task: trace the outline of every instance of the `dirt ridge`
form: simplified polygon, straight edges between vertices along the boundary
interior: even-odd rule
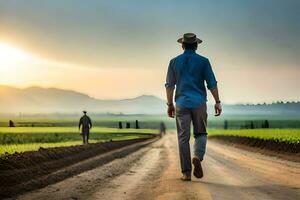
[[[278,157],[284,159],[296,162],[300,162],[300,143],[290,143],[274,140],[267,140],[256,138],[248,137],[230,136],[218,135],[216,136],[210,136],[209,139],[212,140],[230,145],[247,150],[248,150],[264,154]]]
[[[44,149],[34,152],[26,152],[22,154],[16,154],[0,158],[0,199],[10,197],[29,191],[40,188],[45,186],[65,179],[81,172],[92,169],[98,166],[109,162],[119,157],[123,157],[136,150],[155,141],[157,139],[149,138],[147,139],[140,139],[120,141],[100,143],[87,145],[83,145],[68,147],[63,147]]]

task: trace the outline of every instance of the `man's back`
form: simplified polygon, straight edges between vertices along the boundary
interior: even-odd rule
[[[80,124],[83,126],[81,127],[87,128],[85,127],[90,127],[91,125],[91,120],[87,115],[83,115],[80,119]]]
[[[196,108],[206,103],[206,96],[207,96],[204,82],[206,81],[208,89],[211,89],[217,86],[217,82],[208,59],[195,53],[195,51],[191,50],[185,50],[184,53],[178,56],[171,60],[168,70],[167,80],[166,87],[176,87],[176,92],[175,97],[176,105],[180,107],[191,108]]]

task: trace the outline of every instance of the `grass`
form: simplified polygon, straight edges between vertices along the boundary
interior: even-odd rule
[[[68,146],[79,145],[83,143],[79,141],[73,141],[71,142],[52,143],[37,143],[19,144],[8,144],[0,145],[0,155],[2,155],[6,153],[11,154],[15,153],[16,152],[36,151],[41,147],[46,148],[59,147]]]
[[[228,122],[228,127],[231,129],[239,129],[244,128],[253,122],[256,128],[260,128],[265,120],[269,121],[270,128],[300,128],[300,117],[278,116],[272,116],[268,115],[264,116],[246,115],[223,115],[217,118],[213,116],[210,111],[209,116],[208,124],[210,128],[224,128],[224,121],[227,120]],[[95,127],[103,127],[118,128],[118,122],[121,121],[124,127],[126,122],[130,122],[130,123],[133,128],[135,124],[135,120],[138,120],[141,128],[152,129],[158,129],[162,120],[168,128],[175,128],[174,120],[169,118],[165,115],[128,115],[112,116],[106,115],[100,116],[91,114],[92,121]],[[29,116],[17,117],[13,116],[9,117],[4,117],[0,115],[0,127],[8,127],[8,120],[13,120],[16,126],[20,127],[31,127],[32,125],[35,127],[77,127],[80,115],[76,116],[57,116],[53,115]]]
[[[10,153],[17,152],[21,152],[31,150],[36,150],[40,147],[48,148],[46,147],[67,146],[81,144],[82,139],[79,131],[77,127],[79,116],[39,116],[31,117],[26,116],[22,117],[0,117],[0,155],[6,152]],[[292,143],[300,143],[300,129],[295,129],[300,126],[300,119],[293,118],[289,119],[264,117],[260,116],[254,116],[236,117],[224,116],[220,118],[212,117],[209,121],[210,130],[208,135],[225,135],[244,136],[265,139],[271,139],[280,141],[284,141]],[[100,141],[119,140],[139,138],[146,137],[150,134],[157,134],[160,122],[163,120],[169,129],[175,129],[175,124],[174,120],[168,118],[164,115],[157,115],[149,116],[145,115],[115,116],[96,116],[92,116],[94,126],[91,130],[90,140],[94,142]],[[256,128],[261,127],[261,123],[268,118],[271,129],[239,129],[248,125],[252,120]],[[139,120],[140,127],[145,129],[118,129],[118,122],[122,121],[124,127],[126,122],[130,122],[132,127],[135,125],[135,120]],[[6,127],[9,119],[12,119],[18,127],[12,128]],[[226,118],[230,129],[223,131],[224,121]],[[275,129],[284,127],[293,129]]]
[[[15,144],[38,143],[51,143],[73,141],[80,141],[81,139],[80,132],[77,127],[16,127],[12,128],[2,127],[0,129],[0,144]],[[115,140],[119,138],[123,138],[127,137],[134,138],[139,138],[148,136],[148,134],[157,134],[159,130],[151,129],[123,129],[109,128],[95,127],[91,129],[90,138],[99,141]]]
[[[41,147],[47,148],[49,147],[68,146],[81,144],[82,138],[79,131],[77,127],[16,127],[12,128],[4,127],[0,127],[0,155],[5,153],[5,152],[9,153],[29,151],[38,149]],[[90,141],[94,142],[115,140],[125,140],[132,139],[149,137],[149,134],[158,134],[158,130],[154,129],[118,129],[114,128],[92,127],[90,135]]]
[[[218,129],[211,129],[209,132],[209,136],[221,135],[230,136],[248,137],[261,139],[266,140],[274,140],[282,142],[293,143],[300,143],[300,129],[245,129],[241,130],[233,129],[224,130]]]
[[[0,127],[0,134],[20,134],[20,133],[24,134],[28,134],[51,133],[51,134],[56,133],[79,134],[80,132],[77,127],[15,127],[11,128],[7,127]],[[157,133],[157,130],[153,129],[122,129],[112,128],[98,127],[94,127],[91,129],[91,133],[99,134],[118,133],[126,134],[130,133],[149,134],[153,134]]]
[[[89,114],[95,127],[104,127],[117,128],[120,120],[123,124],[124,127],[126,122],[128,122],[131,124],[131,128],[135,126],[135,121],[138,120],[141,128],[152,129],[158,129],[161,121],[168,123],[173,126],[173,123],[169,123],[170,120],[164,115],[124,115],[117,116],[119,115],[113,116],[105,115],[101,116],[93,114]],[[8,121],[11,120],[15,123],[16,126],[20,127],[32,127],[30,126],[39,127],[77,127],[79,119],[82,115],[74,116],[52,116],[54,115],[28,116],[18,117],[14,116],[8,117],[4,117],[0,115],[0,127],[8,127]]]
[[[35,143],[15,144],[6,144],[0,145],[0,156],[6,153],[7,154],[12,154],[16,152],[21,152],[32,151],[36,151],[41,147],[45,148],[62,147],[72,146],[77,145],[81,145],[82,143],[82,141],[67,141],[63,142],[45,143]],[[127,135],[120,137],[121,136],[115,137],[111,137],[110,139],[114,140],[112,141],[127,140],[140,138],[142,137],[136,136],[126,136]],[[90,143],[94,143],[102,141],[108,141],[106,140],[89,140]]]
[[[224,117],[217,118],[213,118],[209,120],[208,121],[209,127],[214,128],[223,128],[225,120],[227,120],[229,129],[240,129],[244,128],[248,126],[249,127],[251,122],[252,122],[255,128],[261,128],[265,120],[268,120],[270,129],[271,128],[300,128],[300,119],[279,119],[268,117],[265,118],[261,117],[254,117],[254,116],[247,118],[242,118],[244,117],[238,118],[229,118],[231,117],[226,118],[223,116]]]

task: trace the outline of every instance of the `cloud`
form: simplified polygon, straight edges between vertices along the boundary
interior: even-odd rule
[[[181,53],[180,45],[176,44],[176,39],[185,32],[196,32],[204,41],[199,48],[199,52],[209,58],[217,75],[220,85],[222,98],[228,102],[267,101],[278,100],[299,99],[300,95],[295,85],[299,85],[300,42],[299,37],[300,31],[298,10],[300,6],[299,1],[295,0],[279,1],[280,0],[227,1],[217,2],[208,0],[198,1],[160,1],[155,3],[147,1],[92,1],[88,3],[76,0],[68,1],[51,0],[40,2],[29,0],[25,2],[12,0],[0,2],[1,39],[23,47],[34,54],[34,59],[15,68],[11,67],[0,81],[1,83],[22,86],[33,85],[52,86],[78,90],[99,98],[109,98],[130,97],[146,93],[164,96],[164,83],[166,67],[170,59]]]

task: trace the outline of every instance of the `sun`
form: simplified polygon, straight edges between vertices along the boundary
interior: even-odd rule
[[[13,46],[13,45],[2,43],[0,43],[0,68],[10,68],[17,65],[25,62],[31,59],[32,58],[30,54],[27,53],[23,50]]]

